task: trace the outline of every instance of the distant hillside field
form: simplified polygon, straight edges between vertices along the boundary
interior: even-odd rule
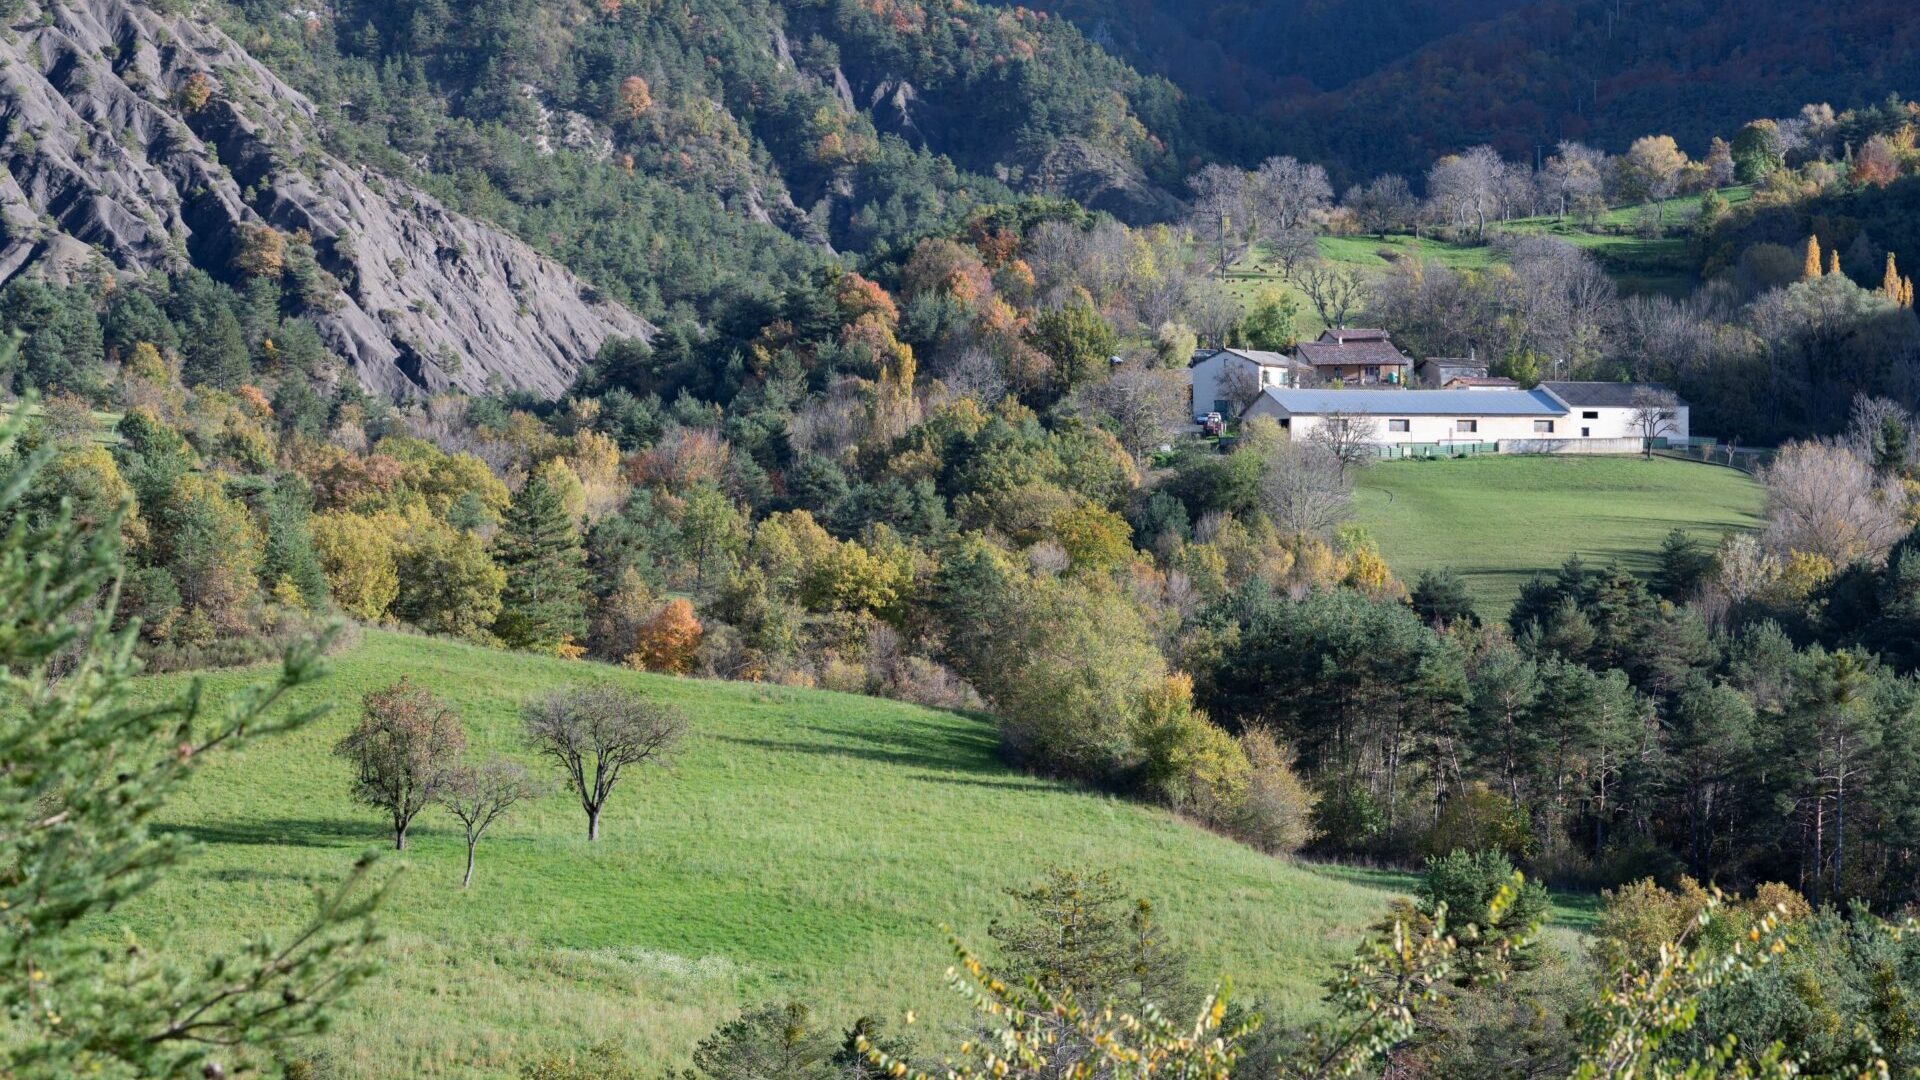
[[[1637,205],[1610,209],[1590,226],[1548,215],[1489,224],[1486,242],[1456,241],[1427,236],[1365,234],[1317,237],[1320,256],[1329,262],[1353,266],[1371,274],[1383,273],[1393,263],[1410,259],[1464,271],[1481,271],[1506,263],[1506,252],[1498,246],[1502,239],[1528,235],[1551,235],[1590,252],[1624,294],[1685,296],[1699,284],[1698,267],[1679,228],[1684,214],[1697,204],[1698,195],[1670,199],[1663,210],[1672,235],[1647,240],[1635,234],[1633,227],[1641,208]],[[1244,300],[1275,286],[1292,295],[1298,305],[1297,331],[1302,338],[1313,338],[1326,328],[1304,292],[1281,275],[1279,263],[1265,247],[1254,247],[1225,274],[1226,287]],[[1729,186],[1718,191],[1731,207],[1740,205],[1752,197],[1750,186]]]
[[[1452,566],[1467,579],[1483,619],[1503,619],[1525,583],[1538,571],[1551,571],[1573,553],[1598,566],[1616,561],[1635,574],[1652,572],[1660,545],[1671,528],[1681,527],[1711,546],[1725,530],[1757,528],[1763,504],[1763,490],[1745,474],[1725,467],[1660,458],[1556,456],[1489,456],[1459,460],[1383,462],[1361,472],[1356,486],[1356,520],[1374,536],[1396,575],[1410,585],[1422,569]]]
[[[301,696],[340,702],[332,714],[295,736],[259,745],[208,768],[166,819],[206,849],[100,931],[111,938],[126,926],[181,951],[294,928],[312,885],[337,879],[360,852],[384,844],[379,818],[346,798],[348,769],[329,749],[357,718],[360,695],[407,674],[461,710],[475,751],[519,753],[517,708],[524,698],[583,681],[618,681],[683,707],[693,734],[672,770],[632,773],[609,802],[600,843],[589,846],[577,802],[558,792],[509,818],[481,847],[474,888],[459,890],[463,846],[450,818],[430,810],[417,821],[409,852],[382,860],[405,871],[383,919],[393,957],[385,973],[354,993],[317,1049],[341,1077],[512,1075],[532,1057],[618,1039],[647,1064],[684,1064],[694,1043],[744,1005],[797,998],[837,1025],[863,1010],[894,1019],[917,1008],[928,1045],[963,1011],[942,978],[949,961],[942,923],[984,950],[990,920],[1009,911],[1004,889],[1033,883],[1050,863],[1116,870],[1132,891],[1155,901],[1169,935],[1191,951],[1196,973],[1231,973],[1238,1001],[1267,1000],[1287,1010],[1314,1008],[1320,983],[1384,909],[1390,892],[1259,854],[1155,810],[1011,773],[996,761],[993,730],[979,719],[838,693],[674,679],[373,631],[337,658],[334,674]],[[242,671],[207,678],[216,695],[259,677]],[[170,676],[147,684],[154,691],[181,685]]]

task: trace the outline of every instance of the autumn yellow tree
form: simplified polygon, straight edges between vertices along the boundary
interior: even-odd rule
[[[243,224],[240,229],[241,235],[239,248],[233,258],[233,265],[242,272],[271,280],[279,279],[284,269],[286,244],[284,236],[271,226],[263,224]]]
[[[1821,251],[1816,236],[1810,235],[1806,241],[1804,253],[1802,280],[1810,281],[1819,279],[1822,275]]]
[[[1889,251],[1886,256],[1881,291],[1890,302],[1900,306],[1903,296],[1903,281],[1897,269],[1895,252]]]
[[[395,542],[391,532],[370,518],[342,511],[331,511],[313,517],[312,534],[334,601],[343,609],[364,620],[377,620],[383,616],[400,592]]]
[[[619,98],[622,109],[629,118],[638,120],[651,110],[653,103],[649,83],[638,74],[624,78],[619,89]]]

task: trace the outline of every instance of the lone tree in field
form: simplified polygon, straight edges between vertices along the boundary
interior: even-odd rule
[[[460,821],[464,827],[467,856],[462,888],[469,887],[473,877],[477,844],[491,826],[520,802],[538,796],[539,790],[524,766],[509,759],[494,757],[479,764],[457,766],[451,771],[437,797],[439,804]]]
[[[625,768],[664,758],[685,731],[685,721],[677,711],[636,694],[610,687],[594,687],[555,694],[526,706],[523,716],[528,741],[536,751],[552,759],[564,770],[588,818],[588,840],[598,840],[601,811]]]
[[[168,956],[165,941],[101,934],[92,917],[129,903],[169,876],[192,848],[178,833],[151,828],[200,766],[264,738],[295,730],[314,719],[317,710],[286,710],[286,694],[323,674],[322,649],[310,644],[289,652],[280,670],[260,684],[230,695],[201,694],[197,685],[161,699],[132,696],[138,621],[114,631],[112,597],[122,575],[120,511],[85,525],[70,513],[36,521],[24,502],[34,476],[57,450],[52,446],[14,456],[23,416],[0,422],[0,523],[0,600],[0,887],[0,1075],[11,1077],[225,1075],[239,1046],[267,1043],[316,1031],[331,1001],[373,970],[371,911],[382,893],[367,887],[368,862],[361,859],[338,887],[322,890],[312,916],[286,934],[261,935],[222,955]]]
[[[335,746],[335,753],[355,764],[354,799],[389,814],[397,850],[404,850],[412,818],[439,796],[456,772],[466,737],[455,712],[432,695],[405,680],[365,695],[362,721]]]

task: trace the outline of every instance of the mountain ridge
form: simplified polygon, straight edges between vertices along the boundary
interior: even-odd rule
[[[564,267],[495,227],[453,212],[421,189],[341,161],[318,146],[314,105],[217,28],[124,0],[76,0],[54,7],[0,48],[9,176],[0,185],[7,243],[0,250],[0,275],[9,278],[38,266],[57,278],[101,257],[118,273],[144,274],[190,264],[230,272],[249,243],[281,248],[277,258],[297,268],[296,289],[322,338],[369,388],[397,397],[456,388],[479,393],[493,385],[557,397],[609,336],[652,337],[652,324],[604,299]],[[267,239],[263,226],[290,240]]]

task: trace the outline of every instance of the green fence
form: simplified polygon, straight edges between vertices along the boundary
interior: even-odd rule
[[[1433,442],[1429,443],[1381,444],[1372,447],[1381,459],[1425,459],[1458,458],[1498,453],[1498,442]]]

